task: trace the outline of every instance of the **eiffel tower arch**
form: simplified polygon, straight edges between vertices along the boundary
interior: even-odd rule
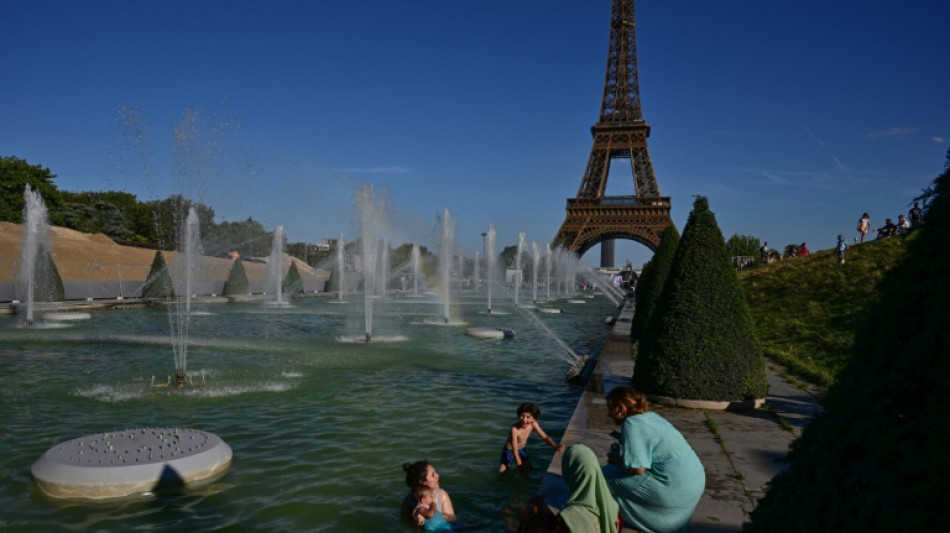
[[[602,104],[598,121],[591,129],[593,145],[576,197],[567,199],[566,218],[552,243],[552,247],[564,247],[580,256],[599,243],[611,246],[609,256],[612,263],[612,239],[631,239],[656,252],[663,229],[672,222],[670,215],[670,198],[661,195],[647,147],[650,125],[644,121],[641,108],[636,46],[635,0],[613,0],[612,5],[606,73]],[[605,196],[611,161],[615,159],[629,159],[631,166],[635,194],[626,196]],[[607,259],[605,252],[602,256],[602,266],[613,266],[603,264]]]

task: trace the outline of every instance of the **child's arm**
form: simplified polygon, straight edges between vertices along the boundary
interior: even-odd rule
[[[563,444],[559,445],[544,432],[536,422],[534,422],[534,429],[543,440],[556,451],[562,452],[565,450],[565,446]]]
[[[417,506],[414,512],[419,516],[423,517],[425,519],[433,518],[437,509],[434,504],[429,506],[419,505]]]

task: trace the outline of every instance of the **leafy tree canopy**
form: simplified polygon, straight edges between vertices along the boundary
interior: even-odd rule
[[[56,177],[49,169],[38,165],[31,165],[25,160],[12,156],[8,157],[0,157],[0,220],[21,224],[24,205],[24,192],[26,185],[30,185],[31,189],[38,192],[44,199],[50,214],[50,222],[55,224],[62,222],[58,216],[60,204],[60,193],[53,182]]]

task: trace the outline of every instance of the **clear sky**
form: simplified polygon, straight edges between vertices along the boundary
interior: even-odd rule
[[[515,244],[521,230],[528,242],[549,243],[565,219],[565,200],[576,195],[592,143],[589,128],[597,121],[604,83],[610,0],[200,1],[0,0],[0,66],[0,154],[49,167],[65,190],[126,190],[146,201],[178,192],[214,207],[218,221],[255,218],[271,229],[283,223],[290,241],[315,241],[353,231],[352,196],[360,181],[387,188],[398,214],[394,239],[432,244],[436,215],[449,208],[456,225],[456,242],[471,256],[482,244],[480,235],[493,221],[500,245]],[[838,233],[852,239],[859,214],[869,212],[874,226],[907,211],[909,202],[940,173],[950,141],[950,2],[938,0],[805,0],[641,0],[638,4],[638,44],[643,115],[653,128],[648,144],[662,194],[672,197],[674,221],[682,232],[695,195],[707,196],[725,237],[751,234],[777,247],[806,241],[812,250],[831,248]],[[628,166],[615,161],[607,193],[634,194]],[[643,246],[629,241],[617,247],[616,263],[629,259],[638,267],[652,254]],[[596,247],[583,259],[592,265],[600,261]]]

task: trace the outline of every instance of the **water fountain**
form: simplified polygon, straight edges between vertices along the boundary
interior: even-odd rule
[[[532,284],[532,301],[537,304],[538,300],[537,289],[538,287],[538,272],[540,260],[540,252],[538,244],[536,242],[532,242]]]
[[[344,236],[343,232],[340,232],[336,248],[337,268],[337,280],[338,298],[333,302],[338,303],[347,303],[344,301],[345,285],[345,268],[344,253],[345,249]]]
[[[378,264],[377,259],[379,247],[379,236],[381,232],[379,217],[382,211],[380,203],[372,184],[363,184],[356,193],[356,202],[360,218],[360,236],[363,282],[364,306],[365,342],[371,342],[373,332],[373,300],[376,293],[377,273]]]
[[[38,255],[49,248],[49,229],[47,207],[38,191],[33,191],[28,183],[24,191],[24,216],[23,235],[21,251],[21,267],[19,273],[19,283],[24,288],[25,306],[25,318],[27,326],[34,326],[34,307],[37,287]]]
[[[442,303],[442,321],[446,324],[450,324],[450,305],[452,261],[454,245],[454,228],[449,211],[446,207],[442,221],[442,236],[439,251],[439,270]]]
[[[492,314],[492,292],[494,277],[496,266],[495,262],[496,258],[495,249],[496,231],[493,223],[491,223],[488,231],[485,237],[486,254],[487,270],[486,274],[487,284],[487,314]]]
[[[278,225],[275,230],[272,241],[271,252],[268,258],[266,277],[268,281],[268,286],[275,292],[275,299],[269,304],[275,307],[284,307],[290,304],[283,299],[283,284],[284,250],[285,233],[283,225]]]
[[[421,273],[421,258],[420,249],[418,244],[413,244],[411,252],[411,256],[413,280],[413,297],[420,297],[419,288],[419,281]]]
[[[519,297],[521,284],[522,284],[522,257],[525,240],[525,232],[519,232],[518,239],[517,250],[515,258],[514,301],[515,307],[518,307],[520,303]]]

